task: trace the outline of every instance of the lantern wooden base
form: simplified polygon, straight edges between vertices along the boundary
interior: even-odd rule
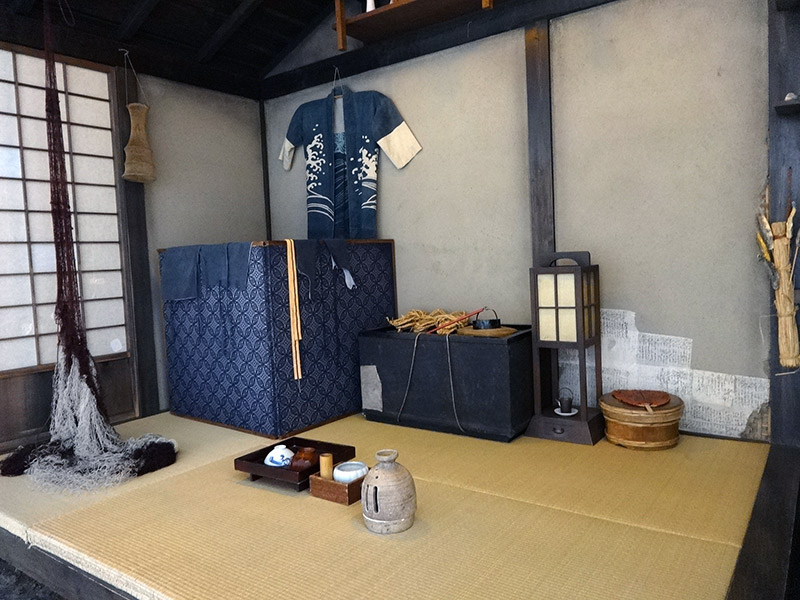
[[[586,421],[581,420],[580,413],[570,417],[565,417],[557,415],[552,407],[543,409],[541,414],[533,416],[525,435],[533,437],[591,445],[595,444],[604,437],[604,421],[602,412],[596,408],[589,407]]]

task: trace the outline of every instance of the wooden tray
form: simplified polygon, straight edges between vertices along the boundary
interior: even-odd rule
[[[347,461],[354,458],[356,452],[355,447],[298,437],[292,437],[235,459],[234,464],[235,469],[249,474],[252,481],[262,478],[268,479],[272,482],[293,488],[297,491],[308,489],[310,475],[320,472],[318,464],[301,471],[292,471],[287,468],[273,467],[264,464],[264,460],[271,450],[280,443],[286,445],[289,449],[294,451],[301,447],[313,447],[320,453],[332,453],[334,463]]]
[[[316,474],[310,475],[310,495],[320,498],[349,506],[361,499],[361,485],[365,476],[353,481],[349,483],[342,483],[332,480],[325,479]]]

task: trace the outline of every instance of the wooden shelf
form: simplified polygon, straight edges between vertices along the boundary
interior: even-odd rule
[[[339,49],[344,50],[342,41],[346,35],[367,43],[377,42],[404,33],[420,29],[432,24],[444,22],[462,15],[478,11],[484,8],[493,8],[494,0],[395,0],[392,4],[381,7],[367,13],[362,13],[350,18],[345,18],[343,3],[340,11],[339,5],[342,0],[337,0],[337,22],[335,26],[339,32]]]
[[[800,99],[796,99],[794,100],[782,101],[774,105],[774,108],[777,113],[784,116],[789,115],[800,114]]]

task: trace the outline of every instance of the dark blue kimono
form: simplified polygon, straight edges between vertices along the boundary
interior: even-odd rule
[[[295,148],[303,145],[306,160],[306,177],[308,224],[308,238],[373,238],[377,237],[376,224],[378,157],[381,148],[398,168],[404,167],[422,148],[390,99],[376,91],[354,92],[343,86],[336,90],[342,92],[343,132],[334,133],[334,92],[323,99],[307,102],[299,107],[292,118],[279,156],[286,170],[290,169]]]

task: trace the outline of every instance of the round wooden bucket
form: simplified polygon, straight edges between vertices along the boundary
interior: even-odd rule
[[[667,449],[677,445],[679,436],[678,428],[684,405],[679,397],[671,395],[668,403],[662,406],[653,408],[651,412],[643,407],[630,406],[619,401],[610,394],[606,394],[598,400],[604,415],[606,427],[606,436],[610,442],[629,448],[650,450]]]

